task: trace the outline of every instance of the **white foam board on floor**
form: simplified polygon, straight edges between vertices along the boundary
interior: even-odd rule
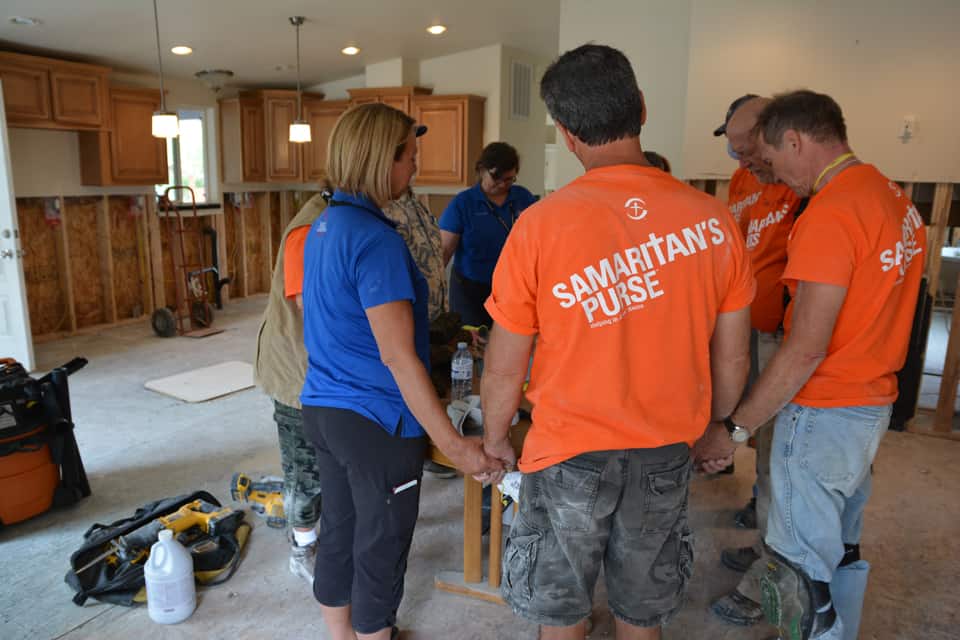
[[[203,402],[249,388],[254,386],[252,364],[240,361],[230,361],[193,370],[159,379],[148,381],[143,386],[147,389],[191,403]]]

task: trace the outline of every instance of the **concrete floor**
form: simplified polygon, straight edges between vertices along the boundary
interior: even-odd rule
[[[154,338],[147,323],[37,346],[39,369],[46,370],[80,354],[91,363],[71,379],[73,407],[78,437],[94,495],[72,508],[49,513],[0,531],[0,639],[24,638],[328,638],[307,584],[288,574],[285,536],[249,514],[255,526],[243,564],[229,583],[201,591],[197,612],[184,623],[170,628],[151,623],[144,608],[128,608],[91,603],[79,608],[70,602],[72,592],[63,582],[69,556],[90,524],[128,516],[137,506],[154,499],[204,488],[228,503],[228,482],[235,470],[255,475],[280,473],[270,402],[257,389],[201,404],[187,404],[144,390],[144,381],[231,359],[250,360],[264,296],[232,303],[216,319],[225,332],[202,340]],[[960,638],[960,591],[955,580],[960,571],[959,443],[892,432],[884,438],[877,461],[874,495],[868,509],[863,551],[874,564],[860,638],[884,640],[942,640]],[[432,587],[435,573],[459,567],[462,483],[428,477],[424,482],[420,518],[409,564],[406,594],[399,618],[406,639],[536,639],[536,627],[517,619],[506,608],[437,591]],[[664,639],[759,640],[769,637],[769,629],[730,627],[718,621],[707,610],[710,600],[736,585],[738,575],[718,565],[722,547],[750,543],[754,534],[731,527],[732,514],[749,496],[753,452],[743,450],[737,459],[737,475],[696,479],[692,492],[692,521],[697,537],[696,567],[686,607],[664,631]],[[593,638],[612,638],[612,618],[598,589]]]

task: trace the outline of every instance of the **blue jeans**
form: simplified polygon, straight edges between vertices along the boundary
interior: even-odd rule
[[[844,544],[859,544],[863,523],[863,512],[871,491],[871,466],[882,438],[888,427],[892,410],[891,405],[832,408],[813,408],[790,403],[778,414],[771,451],[770,468],[772,498],[768,517],[766,541],[770,547],[805,570],[812,579],[829,583],[844,554]]]

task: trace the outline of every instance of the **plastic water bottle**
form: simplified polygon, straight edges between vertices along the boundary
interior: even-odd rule
[[[473,359],[465,341],[457,343],[457,350],[453,357],[451,365],[451,400],[463,400],[472,393],[473,387]]]
[[[175,624],[181,622],[190,616],[195,609],[196,601],[193,560],[190,552],[174,539],[172,530],[162,529],[158,535],[158,540],[152,547],[144,571],[147,596],[148,614],[153,621],[162,624]]]

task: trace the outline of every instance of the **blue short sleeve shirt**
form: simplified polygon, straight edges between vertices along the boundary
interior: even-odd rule
[[[423,428],[406,406],[393,376],[383,363],[365,309],[404,299],[413,305],[415,347],[419,358],[429,370],[428,284],[414,262],[408,249],[392,224],[372,200],[336,190],[330,204],[312,225],[305,245],[303,293],[305,343],[308,354],[308,366],[301,398],[302,405],[348,409],[375,421],[389,433],[409,437],[424,436]]]
[[[524,187],[516,185],[511,186],[504,204],[500,206],[491,203],[478,184],[459,193],[445,209],[440,219],[439,226],[443,230],[460,235],[460,241],[454,256],[454,268],[465,277],[471,280],[490,283],[496,263],[514,223],[521,212],[538,199]]]

